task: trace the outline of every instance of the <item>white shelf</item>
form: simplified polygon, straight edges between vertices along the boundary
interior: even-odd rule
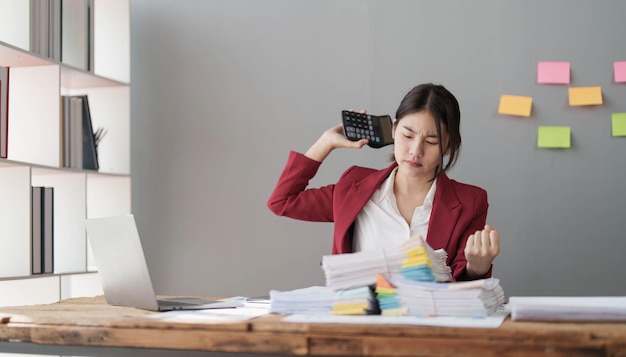
[[[8,159],[25,162],[58,167],[60,158],[60,96],[59,65],[46,65],[31,67],[11,67],[9,85],[9,110]]]
[[[13,280],[0,280],[0,291],[3,291],[0,295],[0,306],[16,306],[42,304],[47,304],[59,301],[60,297],[60,276],[43,276],[41,277]]]
[[[30,224],[31,220],[30,187],[30,167],[21,166],[0,162],[0,277],[19,276],[28,276],[31,272],[31,246],[30,235],[31,229]]]
[[[10,67],[9,104],[8,156],[0,161],[0,306],[48,303],[71,297],[101,295],[102,291],[84,225],[86,217],[131,214],[130,136],[130,0],[94,0],[94,71],[90,72],[29,52],[30,40],[30,0],[0,0],[0,66]],[[93,129],[106,128],[108,132],[98,147],[99,171],[61,167],[62,128],[61,115],[61,95],[88,95]],[[54,187],[54,274],[31,274],[31,186]]]
[[[87,240],[84,225],[86,214],[86,174],[81,172],[73,172],[56,170],[33,168],[32,179],[32,186],[54,187],[54,274],[86,271],[87,263]]]
[[[94,31],[94,51],[95,73],[101,76],[114,79],[126,83],[130,82],[130,21],[120,21],[120,19],[130,19],[130,5],[129,0],[94,0],[94,21],[96,25]],[[115,56],[110,55],[115,52]]]
[[[131,199],[131,178],[128,176],[107,176],[93,173],[88,175],[87,186],[87,217],[92,218],[126,214],[132,214]],[[89,241],[87,241],[87,271],[94,271],[97,269]]]
[[[61,282],[60,300],[71,298],[80,297],[90,297],[103,295],[99,275],[96,273],[89,273],[85,274],[72,274],[60,276]]]
[[[0,40],[28,51],[30,42],[30,26],[29,22],[30,16],[30,1],[20,0],[0,0],[0,22],[3,26],[0,26]]]

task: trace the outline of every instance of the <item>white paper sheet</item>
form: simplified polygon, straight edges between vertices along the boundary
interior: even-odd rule
[[[149,315],[150,318],[171,322],[200,323],[226,321],[244,321],[265,315],[269,313],[269,309],[265,308],[244,306],[245,307],[217,309],[191,310],[179,310],[171,311]]]
[[[287,322],[308,323],[328,323],[351,324],[377,324],[386,325],[390,324],[397,325],[417,325],[428,326],[451,327],[486,328],[496,328],[500,326],[509,313],[504,310],[500,310],[489,316],[473,318],[467,317],[428,317],[406,316],[387,316],[377,315],[355,316],[319,315],[306,315],[296,314],[287,316],[281,320]]]
[[[513,320],[535,320],[558,321],[626,321],[626,297],[622,296],[610,297],[589,297],[573,296],[564,297],[554,296],[548,297],[536,296],[534,297],[510,297],[509,302],[506,307],[511,313]]]

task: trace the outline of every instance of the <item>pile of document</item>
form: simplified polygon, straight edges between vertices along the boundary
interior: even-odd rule
[[[372,285],[370,286],[366,286],[354,288],[339,290],[333,303],[333,306],[331,312],[334,315],[376,315],[380,314],[380,311],[375,291],[375,287]]]
[[[288,291],[270,290],[270,304],[269,311],[272,313],[287,314],[329,314],[338,295],[336,292],[324,286],[314,286],[310,287]]]
[[[393,248],[344,254],[323,256],[322,265],[326,280],[326,287],[315,287],[284,292],[274,290],[270,292],[270,312],[288,314],[365,315],[380,314],[385,315],[430,317],[436,316],[473,317],[485,317],[495,313],[504,302],[505,296],[498,279],[493,278],[464,282],[452,282],[451,269],[446,265],[447,253],[443,250],[433,250],[421,236],[417,236]]]
[[[325,274],[326,286],[334,291],[376,284],[376,274],[382,273],[391,278],[403,278],[418,281],[434,281],[443,282],[452,280],[451,271],[446,263],[447,255],[444,249],[433,250],[421,236],[417,236],[408,240],[401,245],[392,248],[344,254],[324,256],[322,260],[322,268]]]
[[[485,317],[494,313],[505,300],[504,292],[499,283],[499,279],[491,278],[472,281],[443,283],[410,280],[402,277],[389,278],[379,273],[377,279],[376,291],[382,315],[436,316],[454,316]]]
[[[534,320],[557,321],[626,321],[626,296],[601,296],[597,297],[589,296],[580,296],[566,297],[552,296],[548,297],[536,296],[529,296],[525,297],[510,297],[507,307],[511,313],[512,320]]]

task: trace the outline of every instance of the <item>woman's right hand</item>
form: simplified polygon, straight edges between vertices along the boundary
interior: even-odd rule
[[[343,130],[343,124],[338,125],[330,128],[323,133],[320,140],[325,141],[332,149],[341,148],[361,148],[368,143],[368,139],[361,139],[358,141],[352,141],[345,138]]]
[[[309,149],[304,155],[316,161],[322,162],[334,149],[341,148],[361,148],[369,143],[367,139],[361,139],[358,141],[351,141],[344,137],[343,130],[343,125],[339,124],[326,130],[320,137]],[[366,110],[362,110],[361,113],[366,113]]]

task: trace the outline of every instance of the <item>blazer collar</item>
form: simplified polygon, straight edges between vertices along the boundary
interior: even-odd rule
[[[393,169],[398,165],[395,162],[387,168],[377,171],[365,176],[359,180],[351,183],[350,194],[345,197],[339,208],[342,213],[342,215],[345,219],[335,222],[335,229],[345,234],[356,218],[358,214],[371,197],[373,193],[388,176]],[[351,246],[351,242],[345,242],[343,243]],[[357,192],[360,194],[355,194]]]
[[[397,165],[395,162],[385,169],[379,170],[370,175],[365,176],[362,180],[354,182],[354,187],[358,190],[363,190],[367,192],[374,192],[380,185],[390,174]]]
[[[460,205],[460,202],[456,194],[451,181],[448,177],[445,172],[441,171],[437,178],[437,186],[434,198],[434,202],[442,202],[448,209],[452,209]],[[358,190],[362,190],[369,193],[374,192],[380,185],[390,174],[393,169],[397,167],[397,163],[394,163],[385,169],[377,171],[371,175],[369,175],[354,183],[354,187]]]
[[[437,179],[437,188],[435,194],[434,201],[443,203],[448,209],[453,209],[457,207],[461,204],[457,196],[451,181],[448,177],[445,172],[440,172]]]

